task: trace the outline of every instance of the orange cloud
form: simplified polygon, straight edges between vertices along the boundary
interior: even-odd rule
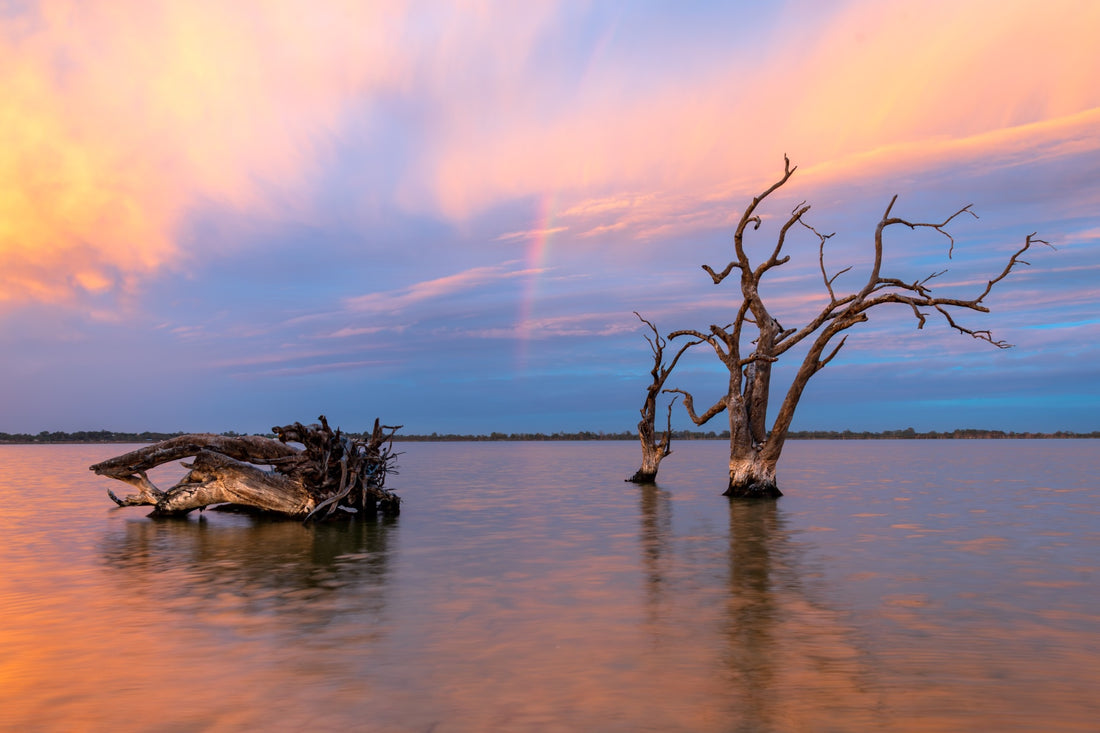
[[[309,179],[318,136],[338,126],[343,106],[358,87],[390,83],[401,75],[390,66],[388,30],[400,25],[401,4],[328,3],[307,10],[295,3],[146,2],[123,0],[105,5],[66,0],[45,0],[21,13],[6,14],[0,21],[0,141],[0,301],[69,300],[83,292],[128,291],[137,279],[182,256],[177,240],[179,225],[192,208],[206,201],[261,213],[269,204],[270,188],[293,192]],[[295,199],[286,193],[280,207]]]
[[[6,91],[0,101],[0,213],[0,300],[10,301],[28,298],[60,300],[76,287],[97,293],[131,273],[153,268],[172,252],[172,244],[155,222],[160,210],[157,200],[142,201],[140,171],[121,165],[118,149],[107,141],[100,144],[77,129],[81,123],[68,119],[71,113],[41,72],[24,59],[0,58],[0,83]],[[112,257],[102,257],[105,246],[112,241],[136,244]]]

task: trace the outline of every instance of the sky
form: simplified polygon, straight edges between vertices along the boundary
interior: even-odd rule
[[[333,424],[357,432],[379,418],[411,434],[633,430],[653,364],[636,310],[665,332],[731,322],[740,300],[734,279],[716,287],[700,266],[724,267],[732,258],[732,231],[749,200],[780,177],[786,154],[798,171],[764,206],[763,226],[746,240],[752,255],[770,252],[780,220],[801,200],[812,205],[806,221],[829,233],[825,265],[845,293],[865,282],[875,225],[896,193],[895,215],[938,222],[968,203],[978,215],[952,221],[955,247],[934,231],[888,231],[884,273],[909,282],[946,269],[936,281],[943,296],[974,297],[1032,231],[1048,241],[987,298],[991,313],[964,313],[958,320],[1015,345],[1005,351],[957,333],[934,318],[921,330],[904,306],[875,311],[806,390],[793,429],[1100,430],[1100,4],[1090,0],[689,2],[605,1],[370,2],[8,0],[0,12],[0,431],[256,431],[325,414]],[[804,231],[786,242],[791,262],[771,272],[762,289],[784,326],[808,319],[826,298],[815,239]],[[709,406],[726,391],[725,370],[710,351],[692,350],[669,380]],[[794,365],[779,363],[772,381],[780,397]],[[677,408],[674,427],[692,426]],[[704,429],[728,428],[719,416]]]

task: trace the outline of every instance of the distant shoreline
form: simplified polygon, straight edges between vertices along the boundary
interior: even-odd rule
[[[873,440],[930,439],[1100,439],[1100,431],[1085,433],[1058,431],[1053,433],[968,429],[920,432],[908,428],[903,430],[873,431],[790,431],[788,440]],[[638,441],[637,433],[630,431],[615,433],[582,431],[570,433],[506,433],[495,432],[488,434],[395,434],[395,442],[529,442],[552,441]],[[131,433],[108,431],[44,432],[38,434],[0,433],[0,445],[139,443],[155,442],[187,434],[182,432],[168,433],[151,432]],[[673,431],[672,440],[729,440],[729,431],[684,431]],[[234,436],[239,434],[229,430],[221,435]]]

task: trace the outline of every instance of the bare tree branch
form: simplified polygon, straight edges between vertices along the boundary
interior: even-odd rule
[[[815,371],[819,371],[827,365],[836,355],[845,344],[847,336],[843,336],[832,351],[825,357],[817,361]]]
[[[884,218],[886,221],[886,226],[897,224],[905,225],[911,229],[924,228],[930,228],[934,229],[947,238],[950,242],[948,253],[948,259],[952,257],[955,244],[954,238],[945,228],[949,223],[959,216],[965,213],[969,214],[975,219],[979,218],[977,214],[972,210],[972,204],[968,204],[950,216],[942,222],[936,223],[914,222],[910,222],[904,219],[896,218],[887,219],[889,212],[897,198],[895,194]]]
[[[737,262],[730,262],[720,273],[716,273],[711,267],[705,264],[700,267],[709,274],[714,284],[720,284],[730,273],[737,266]]]
[[[782,226],[778,235],[776,245],[770,257],[753,271],[753,278],[757,283],[766,271],[783,264],[789,261],[789,256],[779,257],[786,240],[788,232],[796,223],[800,223],[802,216],[812,208],[803,201],[794,208],[789,218]]]
[[[696,339],[695,344],[704,342],[710,344],[718,356],[723,362],[730,358],[728,354],[722,350],[722,346],[726,344],[726,340],[721,337],[717,338],[695,330],[686,329],[672,332],[668,335],[669,340],[684,336],[690,336]],[[712,326],[711,329],[717,329],[717,326]]]
[[[709,273],[715,285],[720,284],[730,273],[736,267],[740,268],[746,275],[751,273],[751,267],[744,249],[743,239],[745,230],[750,223],[754,225],[753,229],[759,229],[761,222],[760,217],[754,214],[756,209],[762,201],[787,182],[798,167],[791,168],[788,156],[784,155],[784,172],[783,176],[762,193],[755,197],[743,213],[734,235],[734,241],[736,260],[732,261],[721,273],[716,273],[708,265],[703,265],[703,269]]]
[[[684,396],[684,405],[693,423],[697,425],[703,425],[716,415],[726,409],[727,403],[727,397],[720,398],[716,403],[700,416],[695,413],[692,395],[684,390],[680,389],[666,389],[664,393],[678,393]]]
[[[667,409],[666,422],[666,426],[660,446],[660,451],[663,456],[669,456],[672,452],[670,445],[672,432],[671,419],[672,412],[678,398],[675,397],[669,401]]]
[[[999,275],[988,282],[986,287],[983,291],[974,301],[979,304],[991,291],[996,284],[1002,280],[1019,264],[1030,266],[1029,262],[1020,259],[1020,256],[1026,252],[1035,244],[1042,244],[1054,250],[1055,248],[1048,241],[1037,238],[1036,232],[1027,235],[1025,242],[1020,249],[1015,252],[1011,257],[1005,267]]]

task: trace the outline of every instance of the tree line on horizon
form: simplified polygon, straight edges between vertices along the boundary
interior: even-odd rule
[[[802,440],[948,439],[1100,439],[1100,431],[1084,432],[1065,431],[1047,432],[1024,432],[978,429],[957,429],[949,431],[917,431],[911,428],[881,431],[823,430],[790,431],[787,439]],[[544,433],[538,432],[471,434],[444,433],[393,435],[394,442],[528,442],[561,441],[637,441],[637,432],[625,430],[620,432],[589,431]],[[155,442],[181,436],[183,432],[164,433],[147,431],[139,433],[99,430],[70,432],[56,431],[42,431],[36,434],[0,432],[0,444],[131,443]],[[679,430],[672,432],[672,438],[679,440],[729,440],[729,432]],[[219,435],[233,437],[243,434],[228,430]],[[254,433],[266,437],[275,437],[268,433]],[[347,433],[354,437],[361,434]]]

